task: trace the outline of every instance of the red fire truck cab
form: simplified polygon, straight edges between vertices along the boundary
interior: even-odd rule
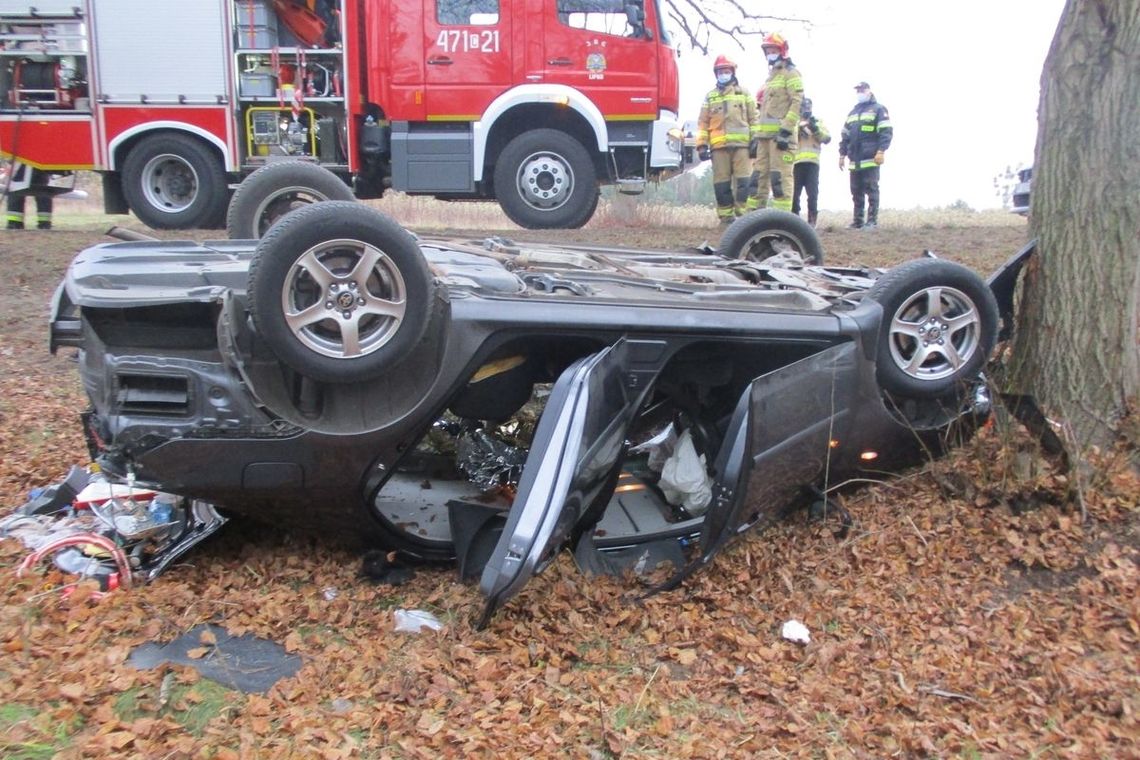
[[[103,175],[106,211],[134,214],[154,228],[220,227],[232,191],[244,177],[269,164],[296,159],[329,170],[356,198],[377,198],[389,189],[456,200],[496,199],[513,222],[532,228],[577,227],[591,218],[602,183],[633,193],[681,168],[681,145],[668,134],[677,121],[679,87],[676,58],[656,0],[201,0],[0,0],[0,154],[53,173],[92,169]],[[309,173],[265,172],[282,185],[267,192],[276,202],[338,194],[296,179]]]

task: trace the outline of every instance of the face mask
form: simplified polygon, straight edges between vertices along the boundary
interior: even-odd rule
[[[871,96],[869,92],[858,92],[857,95],[857,102],[861,104],[868,102]]]
[[[734,75],[730,72],[718,72],[716,75],[716,80],[719,86],[724,86],[728,84],[732,81]]]
[[[766,55],[767,62],[771,65],[777,63],[780,59],[780,53],[770,53]]]

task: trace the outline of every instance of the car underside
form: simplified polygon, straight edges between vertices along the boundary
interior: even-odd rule
[[[79,253],[58,292],[52,318],[52,347],[77,346],[83,383],[92,405],[84,422],[96,463],[108,477],[218,509],[428,560],[456,560],[464,578],[481,577],[487,617],[568,544],[587,566],[605,566],[606,557],[664,547],[680,576],[708,562],[730,538],[763,516],[851,477],[893,470],[937,453],[985,419],[989,405],[980,371],[998,331],[998,300],[982,280],[961,266],[926,258],[884,271],[806,265],[799,239],[811,235],[775,211],[749,215],[739,250],[670,252],[516,244],[508,240],[418,240],[360,203],[310,205],[283,218],[259,241],[113,243]]]

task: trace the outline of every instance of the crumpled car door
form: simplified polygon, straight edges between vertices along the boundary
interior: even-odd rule
[[[731,537],[753,523],[752,517],[758,513],[769,513],[792,502],[805,487],[819,480],[826,469],[833,439],[843,439],[850,424],[856,393],[857,349],[854,343],[843,343],[754,379],[739,398],[714,467],[713,499],[701,531],[699,556],[656,590],[674,588],[688,576],[711,561]]]
[[[529,579],[546,567],[585,517],[595,516],[598,499],[608,499],[622,454],[629,425],[657,371],[664,351],[660,341],[621,340],[612,346],[575,362],[563,372],[554,386],[535,433],[515,499],[502,534],[482,574],[480,588],[488,599],[478,627],[484,626],[494,612],[521,589]]]

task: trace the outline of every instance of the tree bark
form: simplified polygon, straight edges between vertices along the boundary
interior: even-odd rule
[[[1043,70],[1039,122],[1031,200],[1031,224],[1038,238],[1038,255],[1027,271],[1015,338],[1011,376],[1016,391],[1033,395],[1048,418],[1061,424],[1070,453],[1080,456],[1089,446],[1107,447],[1121,435],[1135,439],[1137,400],[1140,395],[1140,91],[1140,0],[1067,0]]]

